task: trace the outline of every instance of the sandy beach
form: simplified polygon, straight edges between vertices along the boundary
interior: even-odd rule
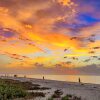
[[[19,78],[10,77],[6,77],[6,78],[15,80],[19,80],[23,82],[24,82],[28,81],[33,83],[34,84],[38,84],[42,87],[47,87],[51,89],[45,90],[30,90],[27,92],[33,92],[31,91],[36,92],[34,91],[42,92],[46,93],[46,96],[40,99],[41,98],[37,98],[34,100],[46,100],[53,94],[55,90],[61,90],[63,93],[62,97],[63,96],[67,94],[71,94],[82,98],[82,100],[100,100],[100,85],[98,84],[83,83],[81,84],[73,82],[58,81],[52,80],[45,80],[39,79],[27,78],[23,78],[19,77],[21,78],[17,77]],[[61,99],[56,99],[59,100]],[[4,76],[3,78],[5,78]]]

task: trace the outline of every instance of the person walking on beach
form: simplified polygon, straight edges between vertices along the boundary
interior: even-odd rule
[[[43,79],[44,81],[44,77],[43,75]]]
[[[79,82],[80,84],[81,82],[80,76],[78,80]]]

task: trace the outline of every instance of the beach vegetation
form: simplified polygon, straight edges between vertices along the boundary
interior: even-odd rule
[[[61,90],[57,90],[53,92],[55,93],[52,95],[52,98],[60,98],[63,93]]]
[[[60,100],[82,100],[82,98],[80,97],[75,96],[70,94],[68,94],[62,97],[60,95],[54,94],[49,98],[47,99],[50,100],[57,100],[54,98],[56,98]],[[57,92],[58,94],[58,91]]]
[[[24,88],[17,85],[4,83],[3,81],[1,82],[0,83],[0,100],[7,100],[17,98],[21,98],[26,96],[26,92]]]
[[[81,97],[79,97],[69,94],[65,95],[67,96],[62,97],[62,99],[60,100],[82,100]]]
[[[0,100],[11,100],[12,98],[12,100],[16,98],[29,98],[27,99],[32,98],[41,97],[45,97],[45,93],[41,92],[28,92],[28,90],[34,90],[35,88],[35,90],[39,89],[40,90],[45,90],[50,88],[46,87],[40,87],[40,85],[38,84],[32,84],[32,82],[27,82],[29,81],[25,82],[22,82],[17,80],[7,79],[0,79]]]

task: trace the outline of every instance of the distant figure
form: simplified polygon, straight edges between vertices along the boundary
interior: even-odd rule
[[[80,77],[78,80],[79,80],[79,83],[81,83]]]
[[[44,77],[43,75],[43,79],[44,81]]]
[[[15,74],[14,77],[18,77],[19,76]]]

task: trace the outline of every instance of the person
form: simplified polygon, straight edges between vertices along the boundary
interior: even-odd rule
[[[18,77],[19,76],[15,74],[14,77]]]
[[[79,80],[79,83],[81,83],[80,76],[78,80]]]
[[[44,77],[43,75],[43,79],[44,81]]]

